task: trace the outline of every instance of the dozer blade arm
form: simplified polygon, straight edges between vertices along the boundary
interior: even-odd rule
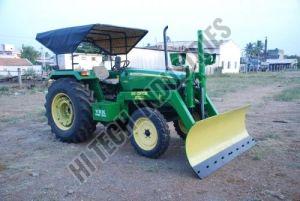
[[[200,178],[204,178],[236,157],[253,146],[255,142],[253,138],[249,136],[245,126],[245,119],[246,111],[249,106],[244,107],[227,112],[196,122],[189,131],[186,140],[186,154],[190,164],[195,172]]]

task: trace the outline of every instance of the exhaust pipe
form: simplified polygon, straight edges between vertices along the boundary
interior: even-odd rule
[[[163,31],[164,46],[165,63],[165,67],[167,72],[169,70],[168,65],[168,58],[167,43],[167,37],[166,33],[168,28],[168,26],[166,26]]]

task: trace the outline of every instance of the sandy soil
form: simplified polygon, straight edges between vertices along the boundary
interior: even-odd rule
[[[276,101],[271,97],[292,86],[274,83],[270,85],[250,87],[246,90],[239,90],[213,100],[220,111],[225,111],[246,104],[252,105],[247,116],[247,125],[248,131],[258,142],[254,148],[240,156],[202,181],[196,177],[189,165],[185,156],[184,143],[175,133],[172,123],[170,123],[172,139],[168,150],[161,158],[153,160],[138,156],[128,142],[123,146],[105,162],[101,162],[97,156],[87,148],[88,143],[74,144],[68,144],[58,141],[50,131],[43,116],[44,93],[40,92],[20,94],[0,97],[0,200],[300,200],[300,101],[284,102]],[[82,152],[86,153],[96,166],[96,170],[87,178],[85,183],[81,184],[73,177],[67,167],[70,162]],[[101,131],[104,127],[98,126],[95,135]],[[300,72],[287,76],[300,77]]]

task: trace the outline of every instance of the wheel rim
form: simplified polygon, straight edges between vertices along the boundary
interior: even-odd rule
[[[133,129],[133,136],[135,140],[135,141],[138,145],[140,147],[143,149],[148,151],[153,149],[157,144],[158,138],[158,134],[157,130],[155,126],[150,119],[145,117],[141,117],[135,121]]]
[[[73,123],[74,117],[73,104],[70,98],[64,93],[59,93],[53,98],[51,108],[52,117],[57,127],[63,130],[67,130],[71,128]]]

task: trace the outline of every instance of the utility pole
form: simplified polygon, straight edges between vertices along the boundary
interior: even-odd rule
[[[41,72],[43,75],[43,71],[45,68],[45,54],[44,49],[45,48],[41,47],[41,51],[42,61],[42,72]]]
[[[17,69],[18,73],[18,78],[19,88],[22,88],[22,75],[21,68],[19,68]]]
[[[267,42],[268,44],[267,37],[265,37],[265,41],[264,54],[264,58],[266,62],[267,58],[267,44],[268,46]]]

